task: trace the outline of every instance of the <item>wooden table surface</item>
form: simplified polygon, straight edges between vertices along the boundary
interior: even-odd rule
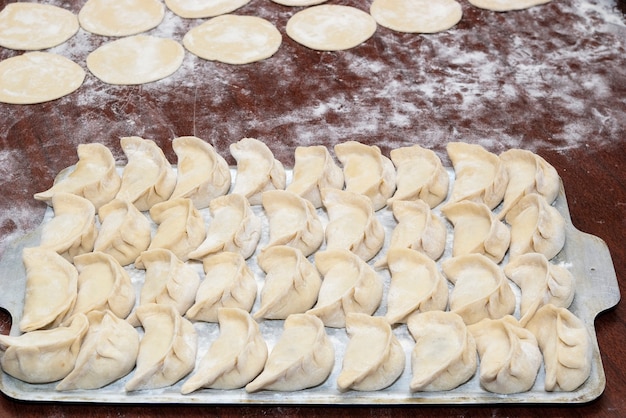
[[[556,0],[547,5],[521,12],[495,13],[477,9],[462,1],[464,17],[452,32],[430,36],[402,35],[380,27],[374,37],[353,50],[336,53],[306,50],[285,36],[278,54],[263,62],[237,67],[200,60],[187,53],[182,69],[168,79],[142,86],[107,86],[88,72],[83,87],[68,96],[48,103],[25,106],[0,104],[0,255],[11,241],[38,226],[46,206],[32,198],[34,193],[47,189],[60,169],[75,163],[78,143],[101,142],[109,147],[120,164],[126,162],[118,138],[132,134],[156,140],[172,163],[176,161],[170,142],[175,136],[196,135],[210,142],[232,164],[227,145],[249,135],[265,141],[284,164],[291,166],[296,145],[323,144],[329,147],[348,138],[379,145],[386,155],[394,147],[418,143],[435,150],[448,165],[444,144],[450,141],[477,142],[496,154],[514,146],[535,151],[555,167],[563,180],[574,226],[605,241],[611,253],[621,291],[626,287],[626,30],[623,1]],[[621,304],[597,317],[596,330],[606,376],[606,389],[598,399],[586,404],[562,405],[350,406],[122,405],[22,402],[0,394],[0,417],[222,416],[387,417],[438,416],[624,416],[626,409],[626,308]],[[52,50],[85,66],[85,55],[106,40],[81,31],[65,45]],[[256,0],[237,13],[259,15],[275,23],[282,32],[293,9]],[[164,25],[153,33],[181,39],[185,31],[200,20],[181,21],[168,12]],[[0,311],[0,331],[8,334],[11,318]],[[53,2],[79,12],[82,1]],[[0,60],[23,53],[0,48]],[[332,2],[367,8],[355,0]],[[469,55],[458,54],[459,44]],[[10,2],[0,0],[0,9]]]

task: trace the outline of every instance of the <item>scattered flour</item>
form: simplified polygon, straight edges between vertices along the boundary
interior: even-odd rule
[[[237,10],[237,14],[252,14],[271,21],[284,35],[279,51],[269,59],[248,65],[236,66],[205,61],[186,51],[181,69],[166,79],[133,87],[106,85],[89,73],[78,93],[38,107],[20,107],[0,104],[0,158],[3,190],[15,186],[21,202],[31,197],[35,173],[19,174],[25,167],[15,164],[15,132],[22,132],[26,123],[30,133],[46,145],[49,137],[56,145],[46,150],[48,161],[41,171],[47,176],[74,162],[58,161],[56,148],[73,149],[80,143],[98,141],[110,147],[120,164],[126,160],[119,146],[119,136],[137,135],[158,140],[171,162],[176,162],[168,141],[179,135],[196,135],[210,142],[231,164],[229,144],[249,135],[267,142],[284,164],[291,165],[295,146],[324,143],[330,147],[345,140],[376,142],[386,154],[392,148],[418,143],[434,150],[445,160],[445,144],[451,141],[474,142],[498,153],[513,146],[534,150],[547,147],[565,151],[592,143],[623,141],[626,101],[626,23],[614,0],[561,0],[520,12],[496,13],[477,9],[463,2],[464,18],[451,30],[431,35],[402,34],[380,27],[369,41],[351,50],[336,52],[313,52],[293,42],[284,33],[286,23],[295,10],[268,2],[253,2]],[[3,195],[0,199],[0,225],[16,224],[3,230],[0,255],[9,236],[22,234],[41,219],[40,204],[13,209],[11,199]],[[85,60],[89,53],[111,39],[80,31],[69,41],[50,50],[74,60],[87,71]],[[146,34],[174,39],[180,42],[190,28],[203,22],[199,19],[183,19],[167,10],[162,24]],[[46,1],[78,12],[80,6],[63,1]],[[356,0],[341,2],[366,10],[367,6]],[[0,49],[0,60],[19,52]],[[45,117],[35,115],[43,108]]]

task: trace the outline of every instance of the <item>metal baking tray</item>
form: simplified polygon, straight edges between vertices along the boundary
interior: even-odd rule
[[[27,401],[86,402],[97,403],[251,404],[348,405],[439,404],[509,404],[532,403],[536,404],[583,403],[599,397],[607,385],[594,327],[595,316],[619,303],[620,294],[614,266],[607,246],[600,238],[578,231],[572,224],[563,185],[554,204],[566,220],[566,241],[564,249],[551,261],[565,266],[574,274],[576,282],[576,295],[569,309],[586,324],[593,343],[593,356],[590,376],[582,386],[572,392],[547,392],[543,389],[545,373],[542,365],[534,385],[529,392],[506,395],[491,393],[481,388],[478,379],[478,371],[471,380],[453,390],[442,392],[425,392],[411,393],[408,388],[411,376],[410,355],[414,342],[405,325],[394,327],[394,332],[405,349],[406,361],[404,372],[394,384],[383,390],[368,392],[349,391],[341,393],[336,386],[336,379],[341,369],[343,355],[348,338],[345,329],[325,328],[335,348],[336,358],[332,373],[322,385],[309,389],[291,392],[263,391],[249,394],[244,389],[234,390],[203,389],[183,396],[179,391],[186,378],[167,388],[126,393],[123,386],[133,373],[101,389],[60,392],[54,389],[56,384],[29,384],[0,372],[0,390],[9,397]],[[22,249],[39,245],[41,227],[11,244],[0,263],[0,306],[9,312],[12,318],[11,335],[19,335],[18,324],[22,315],[25,287],[25,271],[22,261]],[[219,333],[218,324],[195,323],[198,334],[198,360],[202,357]],[[283,321],[260,321],[262,333],[270,350],[282,332]],[[387,230],[387,239],[396,223],[390,211],[384,208],[376,213]],[[254,256],[247,260],[255,274],[260,292],[265,274],[257,267]],[[262,248],[268,238],[267,221],[260,206],[254,206],[254,210],[264,221],[264,230],[258,248]],[[136,288],[140,288],[143,271],[131,267],[129,271]],[[447,248],[439,263],[451,254],[452,229],[449,224]],[[515,315],[519,318],[519,288],[510,282],[518,299]],[[386,288],[382,304],[375,314],[385,314]],[[388,285],[390,273],[385,269],[379,271]],[[373,264],[386,251],[387,241],[381,253],[369,262]],[[41,226],[53,215],[48,208]],[[321,209],[319,213],[323,223],[327,218],[325,212]],[[452,169],[447,169],[452,181],[454,174]],[[260,305],[258,295],[253,311]],[[292,174],[291,170],[287,170],[288,181]],[[237,172],[233,169],[233,184]],[[433,212],[440,214],[436,207]]]

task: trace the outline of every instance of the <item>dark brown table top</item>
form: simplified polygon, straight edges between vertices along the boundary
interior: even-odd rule
[[[11,241],[38,226],[46,206],[32,198],[34,193],[47,189],[58,171],[76,162],[76,145],[88,142],[101,142],[108,146],[120,163],[126,162],[118,138],[133,135],[153,139],[163,148],[170,162],[176,162],[170,143],[175,136],[195,135],[210,142],[232,164],[227,145],[247,136],[265,141],[284,164],[291,166],[296,145],[322,144],[330,147],[346,139],[379,145],[386,155],[392,148],[417,143],[437,151],[446,164],[445,144],[450,141],[475,142],[496,153],[515,147],[536,151],[556,168],[564,183],[573,224],[582,231],[602,238],[610,249],[621,292],[626,286],[626,173],[626,28],[623,1],[556,0],[546,5],[520,12],[500,13],[479,10],[462,1],[464,17],[452,31],[433,35],[401,34],[379,27],[374,37],[351,51],[318,53],[300,46],[285,36],[277,55],[265,61],[238,67],[200,60],[188,53],[180,70],[167,79],[141,86],[109,86],[88,73],[83,87],[70,95],[48,103],[25,106],[0,104],[0,255]],[[596,330],[607,380],[605,392],[591,403],[571,405],[407,406],[367,406],[115,405],[21,402],[0,394],[0,416],[258,416],[295,416],[322,417],[331,415],[384,417],[435,416],[618,416],[626,412],[626,311],[622,302],[596,319]],[[253,1],[236,13],[261,16],[273,22],[283,34],[286,21],[297,10],[265,1]],[[85,55],[107,40],[81,31],[67,43],[52,50],[85,65]],[[176,19],[169,11],[163,24],[151,33],[181,40],[186,30],[202,21]],[[9,315],[0,311],[0,330],[7,334],[10,324]],[[55,2],[78,12],[83,2]],[[20,54],[0,47],[0,60]],[[355,1],[331,1],[367,9]],[[0,9],[9,2],[0,0]]]

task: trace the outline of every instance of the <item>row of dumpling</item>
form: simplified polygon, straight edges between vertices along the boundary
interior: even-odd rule
[[[392,150],[388,159],[378,148],[351,141],[336,145],[334,150],[343,167],[337,165],[326,148],[322,146],[296,148],[292,182],[287,186],[285,170],[266,145],[256,139],[246,138],[231,146],[231,153],[237,162],[237,173],[231,195],[243,195],[251,205],[263,204],[265,209],[281,215],[287,210],[297,213],[300,218],[274,222],[272,243],[287,242],[296,222],[307,224],[302,218],[315,216],[312,208],[325,207],[331,217],[342,218],[349,212],[358,212],[352,222],[368,226],[371,213],[389,204],[398,215],[431,217],[423,211],[438,205],[448,197],[449,177],[439,158],[431,151],[417,145]],[[155,142],[135,137],[120,140],[128,161],[120,178],[109,150],[100,144],[78,145],[79,161],[73,172],[46,191],[34,196],[52,205],[54,194],[66,192],[85,197],[93,203],[102,220],[112,213],[97,248],[101,250],[115,243],[130,243],[119,251],[128,253],[136,240],[137,248],[120,263],[129,264],[146,247],[147,233],[134,209],[150,212],[156,222],[178,215],[178,225],[185,216],[190,223],[198,224],[196,213],[186,199],[190,199],[197,210],[210,206],[214,215],[222,211],[221,222],[230,219],[249,220],[247,204],[236,197],[225,197],[231,188],[232,179],[226,162],[209,144],[195,137],[177,137],[172,144],[178,158],[178,172],[174,171]],[[521,150],[510,150],[498,156],[476,145],[450,142],[447,151],[454,165],[455,179],[449,199],[443,208],[444,215],[455,225],[454,255],[480,251],[499,263],[510,246],[512,256],[534,250],[551,258],[559,252],[564,242],[564,223],[557,210],[550,205],[559,191],[560,181],[555,169],[534,153]],[[342,241],[339,245],[345,247],[349,239],[359,235],[359,227],[338,221],[337,233],[327,232],[326,239]],[[135,237],[129,232],[124,240],[115,239],[122,224],[140,230]],[[250,251],[258,226],[251,225],[248,230],[246,253]],[[442,247],[440,232],[431,238],[434,258]],[[190,238],[190,246],[198,247],[203,228],[193,228],[196,236]],[[216,243],[206,242],[203,246],[205,256]],[[504,217],[513,229],[510,234],[501,222]],[[319,231],[300,231],[314,236],[319,241]],[[263,199],[265,192],[273,190],[291,192],[269,194]],[[366,256],[371,257],[376,250],[375,243]],[[371,207],[360,197],[352,194],[368,197]],[[502,203],[498,215],[491,211]],[[438,230],[436,219],[428,224]],[[189,255],[174,251],[184,260]],[[159,234],[172,241],[170,234]],[[303,241],[307,237],[290,237]],[[123,221],[121,212],[128,213]]]
[[[292,314],[285,320],[281,334],[270,352],[257,323],[244,309],[222,307],[218,312],[220,333],[197,364],[197,332],[191,322],[180,315],[172,305],[152,303],[138,307],[135,314],[145,333],[141,339],[133,326],[108,311],[95,311],[74,316],[69,324],[51,330],[35,331],[16,337],[0,335],[0,345],[6,351],[0,362],[4,371],[22,380],[33,383],[58,382],[56,390],[99,389],[134,372],[123,387],[128,391],[162,388],[173,385],[186,378],[180,389],[184,395],[202,388],[227,389],[294,391],[315,387],[325,382],[335,367],[335,349],[320,318],[309,314]],[[542,361],[545,368],[545,390],[574,390],[585,382],[591,371],[591,341],[584,324],[568,310],[548,304],[543,306],[524,328],[511,316],[484,320],[469,326],[454,312],[432,311],[412,314],[408,319],[408,328],[415,342],[411,352],[411,377],[408,389],[412,392],[452,390],[469,381],[478,371],[480,386],[491,392],[505,394],[529,391],[535,383]],[[350,312],[346,319],[346,329],[349,337],[336,383],[338,390],[376,391],[389,387],[400,377],[406,366],[404,349],[385,318]]]

